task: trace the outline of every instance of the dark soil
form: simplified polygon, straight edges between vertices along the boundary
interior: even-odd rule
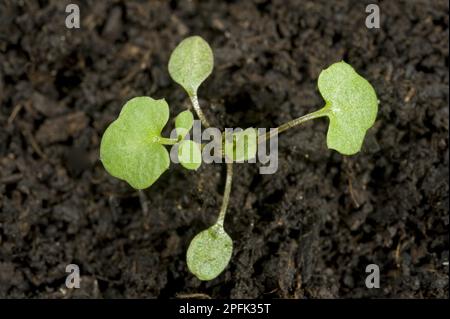
[[[184,1],[71,1],[81,4],[81,29],[64,28],[66,1],[4,1],[0,4],[0,297],[41,297],[45,298],[90,297],[110,298],[185,297],[190,294],[203,294],[218,298],[280,298],[381,297],[423,298],[448,297],[449,151],[448,1],[380,1],[381,29],[365,28],[365,6],[373,1]],[[326,120],[317,120],[284,134],[280,139],[279,170],[273,175],[258,175],[258,164],[236,164],[232,198],[225,225],[235,244],[232,262],[223,274],[211,282],[201,282],[188,272],[184,256],[192,236],[215,222],[223,193],[224,165],[204,165],[195,173],[173,164],[157,183],[140,195],[127,184],[108,175],[98,160],[99,142],[107,125],[116,118],[123,104],[131,97],[145,95],[168,99],[172,117],[189,105],[184,91],[171,80],[166,69],[170,52],[185,36],[199,34],[211,44],[215,55],[215,71],[200,89],[201,102],[210,121],[218,127],[272,127],[319,108],[323,103],[315,85],[321,69],[344,58],[375,86],[381,104],[376,124],[369,132],[362,152],[349,158],[325,148]],[[82,276],[81,289],[65,289],[65,266],[71,263],[79,264]],[[374,262],[381,267],[381,289],[365,288],[366,266]]]

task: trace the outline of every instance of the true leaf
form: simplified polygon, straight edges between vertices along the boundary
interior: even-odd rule
[[[201,280],[211,280],[218,276],[226,267],[228,264],[232,254],[232,240],[224,230],[222,225],[216,224],[215,225],[201,232],[194,237],[189,246],[187,253],[187,264],[189,269],[195,276]]]
[[[170,163],[168,152],[164,146],[159,143],[160,135],[163,128],[167,122],[169,117],[169,110],[168,105],[164,99],[159,100],[155,100],[149,97],[137,97],[128,101],[124,106],[118,118],[108,126],[101,140],[100,153],[100,158],[106,170],[113,176],[126,181],[134,188],[139,189],[143,189],[152,185],[164,171],[168,169]]]
[[[247,128],[246,130],[235,132],[229,136],[225,136],[225,153],[227,157],[235,161],[239,161],[250,160],[256,156],[257,146],[257,133],[256,129],[252,128]]]
[[[175,126],[177,134],[179,138],[179,139],[183,139],[192,127],[193,125],[194,118],[192,113],[188,110],[186,110],[177,115],[175,119]]]
[[[178,150],[178,158],[182,166],[190,170],[196,170],[200,167],[202,159],[201,149],[199,144],[191,140],[184,140],[179,143]]]
[[[187,92],[189,96],[196,95],[198,88],[201,84],[212,72],[214,63],[212,50],[207,42],[199,36],[192,36],[183,40],[175,49],[172,53],[169,61],[168,68],[170,75],[174,81],[181,85]]]
[[[351,155],[357,153],[361,148],[366,132],[374,123],[376,118],[378,107],[378,100],[374,89],[370,83],[361,76],[348,64],[342,61],[334,64],[321,72],[318,81],[318,88],[326,102],[326,106],[323,110],[329,118],[330,122],[327,137],[327,144],[328,148],[336,150],[345,155]]]

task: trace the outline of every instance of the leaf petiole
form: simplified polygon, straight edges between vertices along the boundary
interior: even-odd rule
[[[154,142],[165,145],[173,145],[175,144],[180,141],[177,139],[168,138],[160,137],[154,137]]]
[[[226,171],[227,171],[226,179],[225,184],[223,199],[218,219],[216,223],[218,225],[223,226],[226,213],[230,197],[233,173],[233,163],[226,163],[227,167]]]
[[[275,129],[271,129],[269,132],[262,134],[258,136],[258,143],[264,142],[264,141],[268,140],[274,136],[279,134],[289,129],[299,125],[309,120],[329,115],[329,109],[326,104],[324,107],[316,111],[302,116],[285,123],[279,126]]]
[[[211,127],[210,126],[210,125],[201,109],[199,104],[197,95],[195,94],[189,94],[189,97],[195,111],[198,117],[201,121],[203,125],[207,128]]]

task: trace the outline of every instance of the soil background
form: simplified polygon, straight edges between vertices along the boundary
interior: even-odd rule
[[[73,1],[81,6],[81,29],[66,29],[65,24],[67,1],[7,1],[0,1],[0,297],[38,298],[182,298],[192,296],[223,298],[322,298],[349,297],[448,298],[449,142],[448,1],[380,1],[381,29],[365,28],[367,1]],[[272,175],[259,175],[257,164],[236,164],[231,200],[225,226],[235,243],[231,265],[214,281],[201,282],[188,272],[184,256],[192,236],[215,222],[221,202],[225,173],[224,165],[204,165],[196,172],[188,171],[175,164],[152,187],[140,194],[125,183],[108,175],[99,161],[99,142],[107,125],[116,118],[124,102],[135,96],[166,97],[172,118],[189,105],[184,91],[170,79],[166,66],[171,52],[184,37],[199,34],[210,43],[215,55],[215,70],[199,90],[201,105],[215,127],[273,127],[324,105],[316,86],[320,70],[343,58],[374,85],[380,102],[377,124],[368,132],[362,152],[348,158],[326,148],[327,119],[315,120],[280,136],[278,171]],[[71,263],[79,265],[82,277],[81,289],[65,289],[65,266]],[[381,275],[380,289],[366,289],[365,282],[367,264],[379,264]]]

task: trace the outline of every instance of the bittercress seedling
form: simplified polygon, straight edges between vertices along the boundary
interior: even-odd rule
[[[367,131],[375,122],[378,108],[377,96],[371,84],[361,76],[348,64],[342,61],[333,64],[321,72],[318,79],[318,88],[325,102],[323,107],[316,111],[285,123],[269,133],[259,136],[256,129],[252,128],[230,134],[226,131],[222,133],[223,156],[227,166],[227,171],[223,201],[216,223],[193,238],[187,251],[187,267],[199,280],[211,280],[217,277],[226,267],[232,255],[233,245],[232,240],[224,228],[224,221],[230,196],[233,171],[233,162],[240,162],[255,158],[258,146],[266,140],[275,136],[306,121],[321,117],[328,117],[329,123],[326,141],[328,148],[333,149],[344,155],[353,155],[360,151]],[[169,120],[169,108],[165,99],[155,100],[149,97],[137,97],[128,101],[123,107],[117,119],[109,125],[102,138],[100,149],[100,158],[106,170],[112,175],[127,182],[135,189],[145,189],[152,185],[170,166],[169,152],[166,147],[177,147],[177,158],[183,167],[190,170],[196,170],[202,165],[202,145],[188,137],[195,118],[191,112],[186,110],[177,115],[175,119],[176,138],[163,137],[161,132]],[[184,88],[199,119],[204,127],[210,126],[200,107],[197,95],[199,86],[212,73],[214,62],[212,50],[206,41],[197,35],[185,39],[177,46],[171,55],[168,67],[171,78]]]

